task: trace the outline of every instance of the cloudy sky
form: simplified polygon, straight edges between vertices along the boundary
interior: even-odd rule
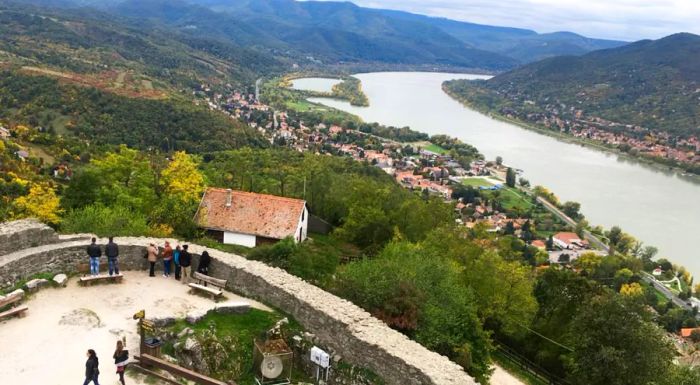
[[[637,40],[647,38],[657,38],[678,32],[692,32],[700,35],[700,0],[350,0],[361,6],[402,10],[417,13],[485,24],[518,27],[533,29],[539,32],[572,31],[591,37],[627,40]]]

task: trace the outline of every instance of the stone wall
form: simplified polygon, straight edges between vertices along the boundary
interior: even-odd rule
[[[8,254],[20,250],[45,244],[58,242],[59,238],[52,228],[34,219],[27,219],[11,222],[0,223],[0,255]]]
[[[210,275],[228,280],[228,289],[261,301],[291,315],[326,346],[339,353],[345,362],[368,368],[383,378],[388,384],[397,385],[437,384],[444,385],[468,385],[476,383],[460,367],[445,357],[431,351],[388,327],[382,322],[348,301],[339,298],[279,269],[235,255],[215,250],[209,250],[212,260]],[[88,262],[85,240],[74,240],[55,244],[39,246],[0,256],[0,287],[7,286],[40,272],[60,273],[76,271],[79,265]],[[122,269],[147,269],[147,263],[143,256],[144,247],[151,242],[161,246],[165,239],[133,238],[126,237],[114,239],[120,246],[120,265]],[[198,263],[198,255],[206,248],[192,244],[189,249],[193,254],[193,267]]]

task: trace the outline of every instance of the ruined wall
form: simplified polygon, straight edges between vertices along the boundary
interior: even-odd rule
[[[58,242],[58,236],[50,227],[36,220],[30,219],[11,222],[0,223],[0,255],[8,254],[20,250],[45,244]]]
[[[304,328],[315,335],[324,345],[341,354],[344,361],[370,369],[393,385],[437,384],[442,385],[468,385],[476,383],[456,364],[400,334],[352,303],[333,295],[279,269],[235,255],[215,250],[209,250],[212,260],[210,275],[228,280],[228,289],[259,300],[289,314],[302,324]],[[77,271],[79,265],[88,261],[85,251],[87,244],[85,240],[73,240],[65,242],[35,247],[0,256],[0,287],[7,286],[40,272],[60,273]],[[143,256],[143,248],[151,242],[162,246],[164,239],[135,238],[122,237],[114,239],[120,246],[120,267],[125,270],[147,268],[147,263]],[[193,268],[197,263],[199,254],[206,248],[192,244],[189,249],[193,254]]]

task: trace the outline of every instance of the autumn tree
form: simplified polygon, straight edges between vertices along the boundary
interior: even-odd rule
[[[39,184],[34,184],[30,187],[28,195],[20,196],[13,202],[23,217],[34,217],[44,222],[57,225],[60,221],[60,215],[63,211],[60,207],[60,201],[54,189],[47,185]]]

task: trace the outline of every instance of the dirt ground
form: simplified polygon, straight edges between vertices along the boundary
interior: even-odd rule
[[[0,385],[77,385],[83,382],[87,349],[93,348],[97,353],[100,363],[100,385],[119,385],[112,356],[117,339],[126,337],[130,357],[138,353],[137,321],[132,319],[133,314],[145,308],[147,318],[171,316],[183,318],[188,311],[199,309],[205,310],[213,308],[216,303],[205,297],[189,294],[187,286],[173,279],[160,276],[149,278],[146,272],[126,272],[123,284],[102,284],[85,287],[79,286],[76,278],[71,279],[66,288],[46,288],[31,296],[25,303],[29,308],[25,317],[9,319],[0,323]],[[143,378],[127,378],[127,384],[144,385]],[[263,304],[248,300],[253,307],[268,310]],[[230,293],[226,293],[227,300],[239,300],[242,298]]]

